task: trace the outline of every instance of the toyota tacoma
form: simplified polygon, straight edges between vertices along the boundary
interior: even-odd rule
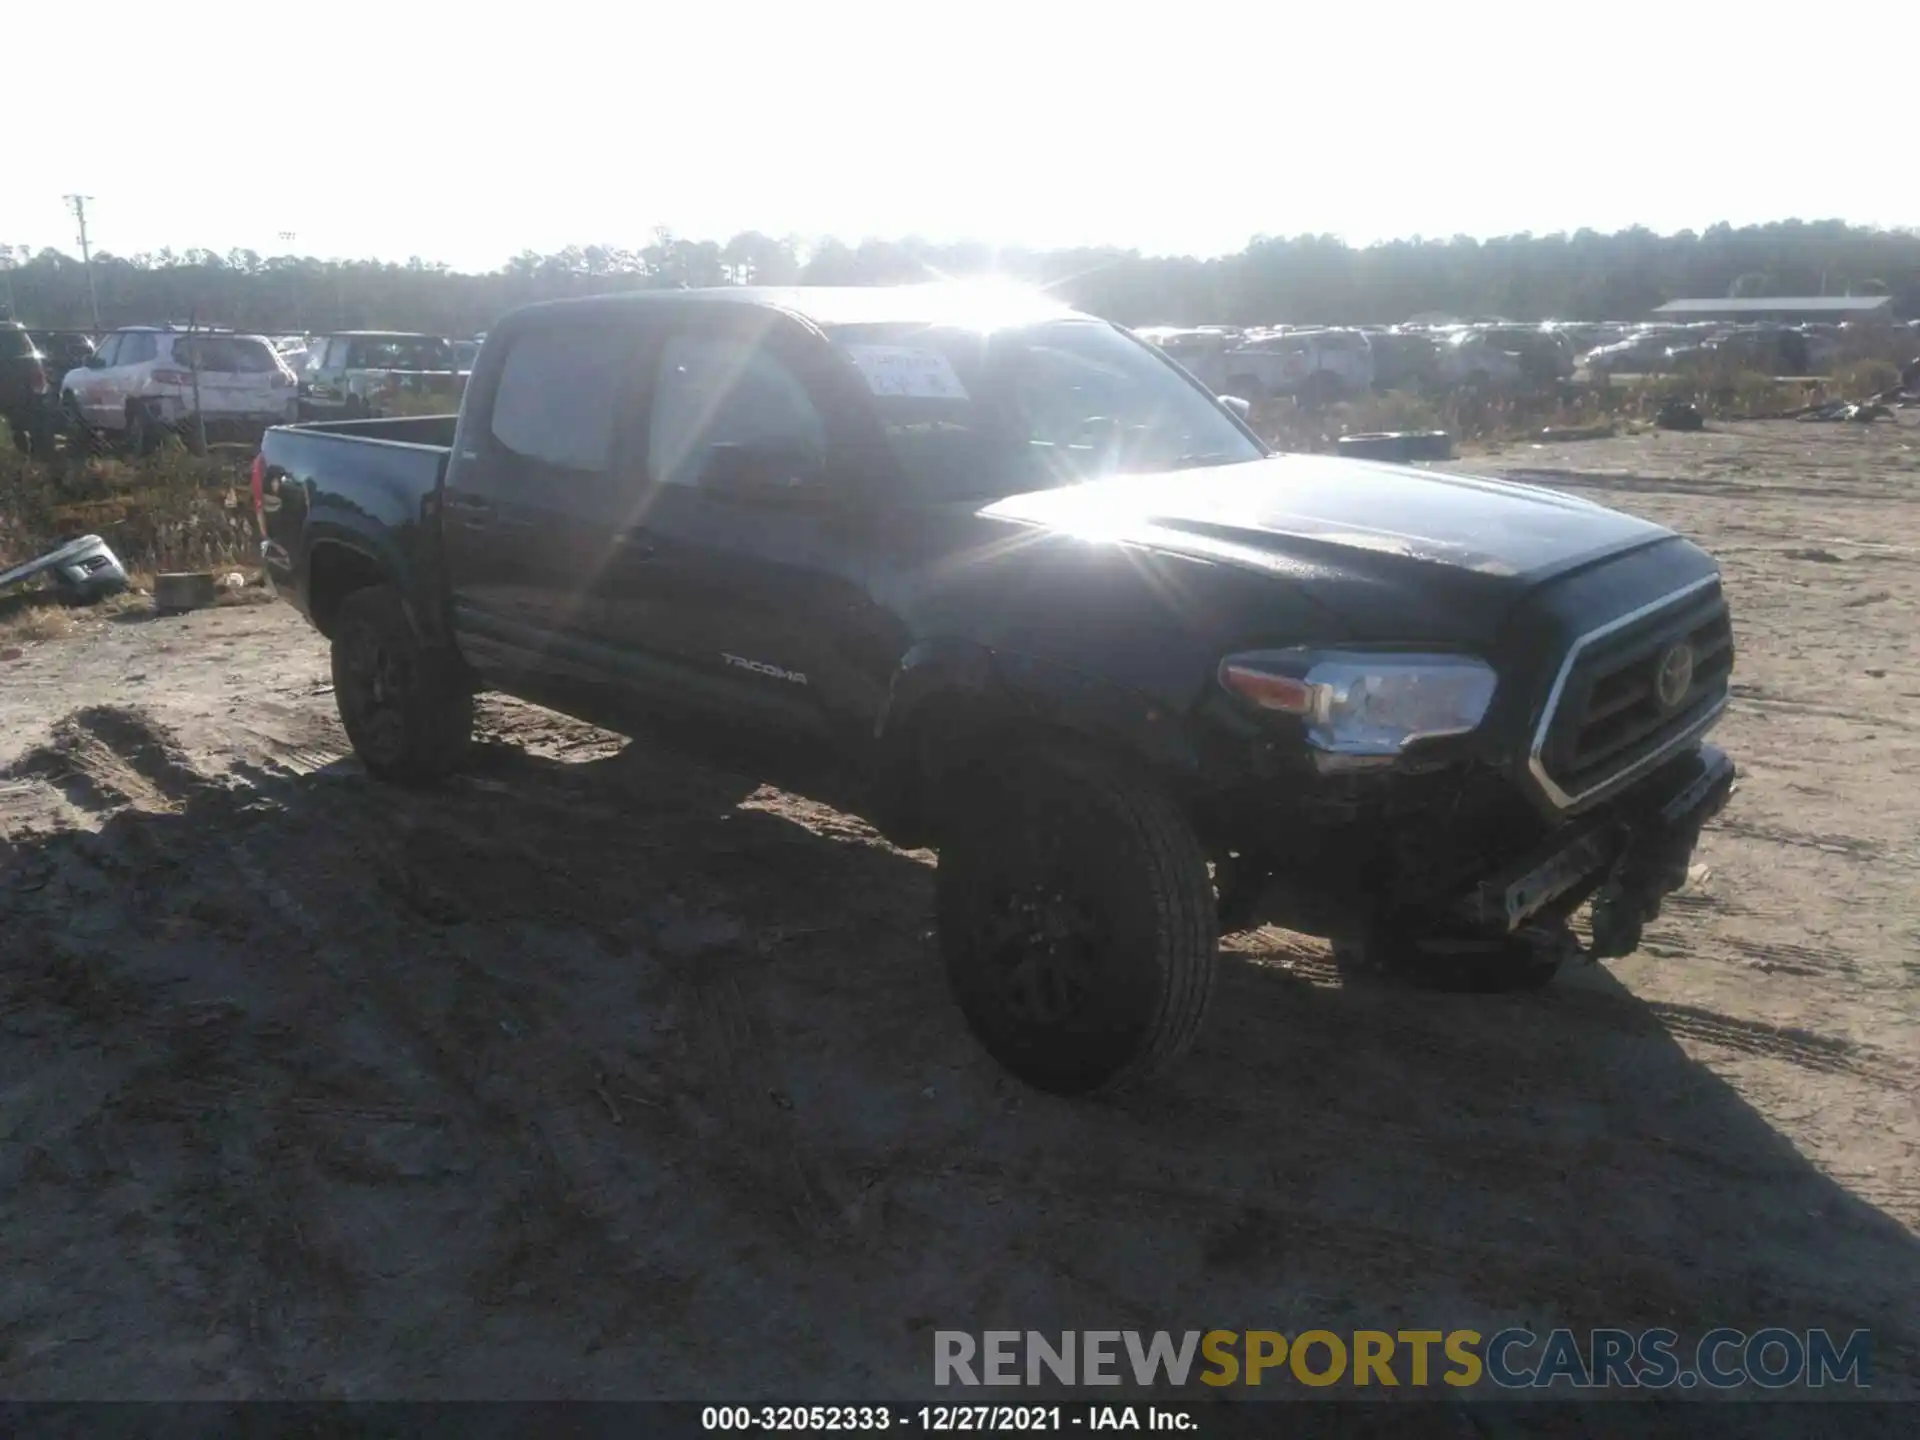
[[[1706,737],[1728,703],[1734,641],[1716,562],[1670,530],[1557,492],[1466,475],[1271,451],[1226,401],[1124,329],[997,286],[678,290],[545,303],[517,310],[488,333],[457,415],[275,427],[252,472],[265,562],[272,584],[328,638],[345,732],[370,774],[397,783],[429,783],[459,766],[478,690],[506,692],[621,730],[665,709],[753,721],[850,761],[867,785],[869,818],[899,845],[936,847],[939,950],[961,1013],[987,1051],[1030,1084],[1064,1094],[1110,1089],[1162,1071],[1192,1044],[1213,988],[1219,934],[1269,921],[1330,938],[1343,962],[1445,986],[1499,989],[1538,984],[1567,962],[1627,955],[1685,875],[1701,829],[1731,793],[1735,767]]]

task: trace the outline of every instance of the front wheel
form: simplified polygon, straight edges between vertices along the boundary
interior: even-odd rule
[[[1206,1012],[1217,964],[1217,905],[1204,854],[1184,816],[1168,796],[1144,778],[1062,748],[966,773],[953,788],[935,880],[940,946],[952,992],[971,1030],[990,1054],[1014,1075],[1041,1090],[1070,1095],[1114,1090],[1165,1071],[1189,1050]]]
[[[423,644],[416,635],[398,591],[385,585],[353,591],[342,603],[333,627],[331,650],[332,676],[342,722],[357,756],[375,778],[411,785],[431,783],[458,768],[470,741],[474,716],[473,693],[450,650]]]

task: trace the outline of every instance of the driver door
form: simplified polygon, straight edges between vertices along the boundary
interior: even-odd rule
[[[693,313],[663,334],[652,359],[645,452],[590,613],[605,630],[600,638],[639,685],[803,732],[827,730],[833,717],[868,713],[877,702],[855,643],[871,607],[866,588],[869,515],[834,498],[847,494],[852,467],[844,437],[844,393],[835,387],[827,347],[784,320],[716,305]],[[792,504],[735,494],[711,484],[715,452],[741,446],[775,446],[803,459],[821,482],[812,500]]]

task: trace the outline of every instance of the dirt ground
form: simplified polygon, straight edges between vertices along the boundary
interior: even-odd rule
[[[1118,1103],[1066,1103],[1027,1093],[977,1052],[947,998],[929,935],[931,856],[898,852],[834,806],[831,782],[713,763],[689,736],[623,740],[526,705],[487,701],[476,771],[428,796],[374,786],[345,755],[319,639],[282,605],[95,620],[0,667],[0,1392],[35,1397],[461,1397],[906,1398],[930,1394],[934,1328],[1445,1328],[1767,1325],[1873,1330],[1876,1393],[1920,1392],[1920,643],[1920,423],[1866,426],[1768,424],[1508,452],[1464,468],[1517,471],[1682,528],[1724,559],[1741,647],[1735,706],[1719,734],[1746,778],[1699,856],[1709,870],[1652,930],[1643,953],[1524,998],[1451,997],[1341,984],[1319,944],[1270,930],[1235,938],[1201,1049],[1164,1088]]]

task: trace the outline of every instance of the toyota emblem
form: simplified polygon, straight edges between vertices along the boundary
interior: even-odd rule
[[[1692,646],[1685,640],[1670,648],[1661,658],[1655,677],[1655,696],[1663,711],[1670,712],[1680,707],[1691,690],[1694,676],[1695,658]]]

